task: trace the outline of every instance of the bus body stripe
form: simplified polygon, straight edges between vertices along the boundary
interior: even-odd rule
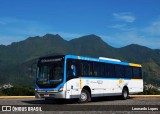
[[[133,80],[144,80],[142,79],[130,79]]]
[[[139,67],[143,67],[139,64],[129,63],[130,66]]]
[[[80,59],[80,56],[78,56],[78,59]]]
[[[82,89],[82,78],[80,76],[80,89]]]

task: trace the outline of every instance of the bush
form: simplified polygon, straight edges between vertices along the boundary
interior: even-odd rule
[[[160,91],[153,89],[147,89],[149,90],[144,89],[142,93],[139,93],[139,95],[160,95]]]
[[[30,87],[20,86],[14,86],[14,87],[1,90],[2,95],[15,96],[33,96],[34,94],[34,87]]]

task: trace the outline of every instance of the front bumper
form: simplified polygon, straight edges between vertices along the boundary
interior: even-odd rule
[[[48,98],[61,99],[65,99],[66,97],[66,91],[55,92],[43,91],[35,91],[35,98]]]

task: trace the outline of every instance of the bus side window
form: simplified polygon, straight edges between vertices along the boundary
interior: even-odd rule
[[[140,68],[137,67],[133,67],[133,77],[138,79],[141,78]]]
[[[70,59],[68,59],[67,62],[67,79],[71,79],[75,77],[76,75],[77,77],[77,70],[76,66],[77,66],[75,61]]]
[[[115,65],[115,68],[116,76],[114,77],[119,78],[124,78],[124,66],[120,65]]]
[[[69,80],[72,76],[71,63],[72,65],[71,60],[68,60],[67,63],[67,77]]]
[[[132,67],[126,66],[125,69],[125,78],[132,78],[133,76],[132,71]]]
[[[99,76],[99,67],[98,63],[94,62],[93,63],[93,75],[95,76]]]
[[[105,64],[105,77],[109,77],[108,66],[108,64]]]
[[[139,68],[139,72],[140,74],[139,78],[142,79],[142,70],[143,69]]]
[[[88,62],[89,68],[88,75],[90,76],[94,75],[92,73],[92,62]]]
[[[87,74],[86,62],[85,61],[81,61],[80,64],[81,70],[81,74],[82,76],[86,76]]]
[[[81,67],[80,73],[82,77],[84,75],[83,71],[84,73],[84,67],[83,62],[80,61],[80,69]]]
[[[94,61],[93,64],[93,76],[96,76],[95,65]]]
[[[71,66],[72,71],[72,75],[75,76],[76,76],[76,67],[73,63]]]
[[[86,76],[91,76],[92,75],[91,64],[90,62],[83,62],[83,67],[82,65],[83,70],[81,71],[83,71],[83,75]]]
[[[81,72],[82,73],[81,69],[82,70],[80,61],[78,59],[75,64],[76,66],[76,76],[79,76],[77,77],[82,76]]]
[[[83,75],[86,76],[88,75],[88,70],[87,63],[85,61],[83,64]]]
[[[104,63],[100,63],[100,76],[103,77],[105,76],[105,64]]]
[[[112,78],[116,77],[115,76],[115,65],[111,64],[107,64],[107,77]]]

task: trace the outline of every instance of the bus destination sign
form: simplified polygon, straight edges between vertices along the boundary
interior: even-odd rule
[[[52,58],[54,59],[42,59],[41,62],[42,63],[55,62],[62,61],[62,58],[54,58],[56,59]]]

